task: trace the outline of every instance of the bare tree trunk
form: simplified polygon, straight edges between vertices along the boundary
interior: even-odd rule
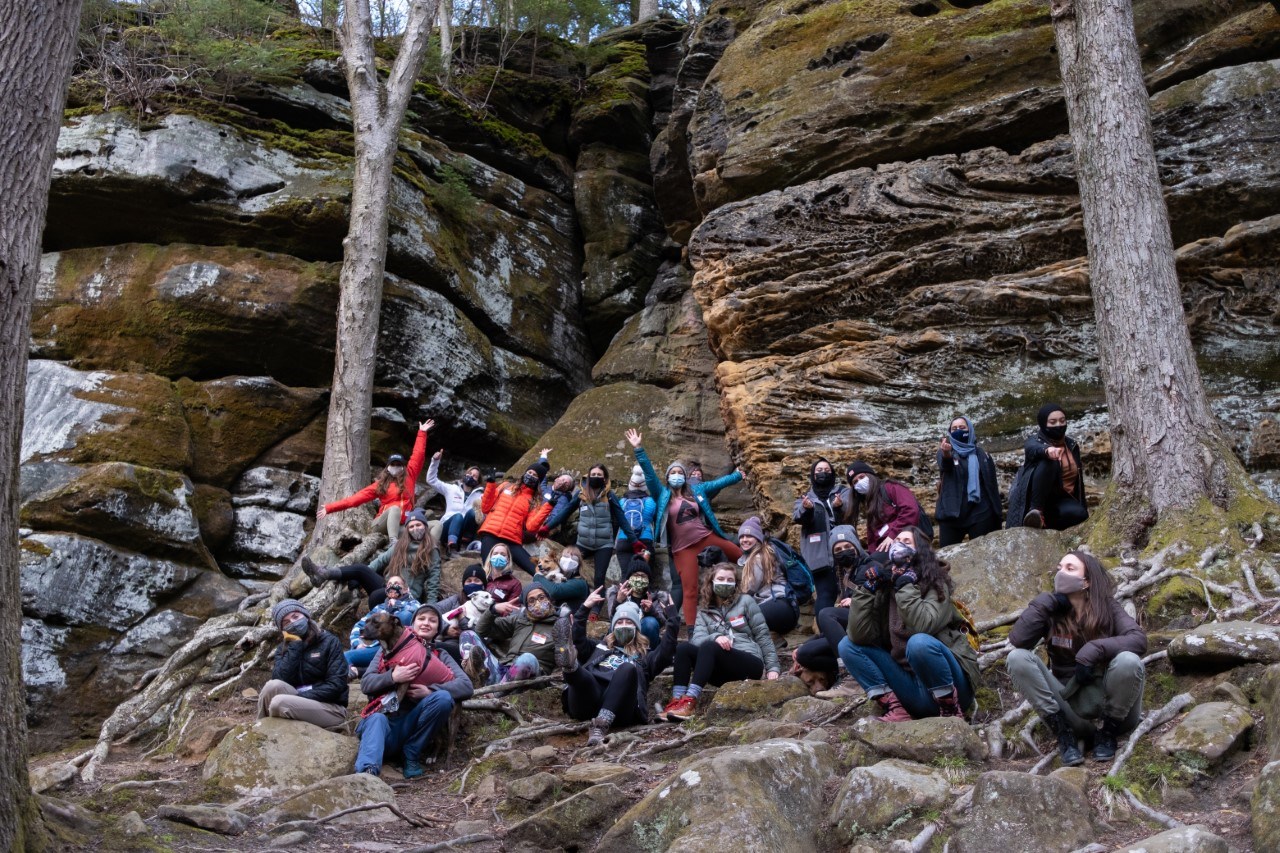
[[[49,184],[80,15],[81,0],[50,0],[34,4],[5,0],[0,15],[0,109],[6,129],[0,136],[0,851],[34,851],[46,848],[46,838],[37,803],[30,789],[27,767],[26,701],[21,668],[21,599],[18,552],[18,471],[25,398],[31,306],[39,271],[42,232],[47,210]]]
[[[1208,405],[1185,320],[1167,214],[1153,148],[1148,97],[1145,90],[1129,0],[1052,0],[1051,5],[1080,189],[1096,318],[1100,361],[1111,422],[1113,455],[1112,476],[1123,502],[1145,507],[1143,524],[1150,525],[1168,510],[1189,510],[1205,497],[1221,508],[1234,499],[1232,483],[1248,482]]]
[[[656,18],[659,11],[658,4],[658,0],[639,0],[638,9],[638,21],[643,21]]]
[[[355,147],[355,156],[350,218],[341,271],[334,374],[328,418],[320,501],[329,502],[362,486],[369,473],[369,427],[385,264],[391,180],[400,126],[428,45],[430,31],[437,14],[437,0],[411,0],[403,41],[389,76],[384,82],[377,70],[369,0],[344,0],[344,17],[340,31],[345,74],[350,94]]]
[[[440,38],[440,51],[443,73],[446,78],[450,77],[453,51],[452,27],[453,5],[452,0],[440,0],[437,22]]]

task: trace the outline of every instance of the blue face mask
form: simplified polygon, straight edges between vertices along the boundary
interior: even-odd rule
[[[676,489],[683,487],[686,481],[685,475],[681,474],[673,474],[668,477],[668,483],[671,488]]]
[[[469,599],[470,596],[476,592],[484,590],[483,584],[477,584],[467,584],[463,586],[462,591],[463,597]]]
[[[508,560],[506,556],[502,555],[494,555],[490,557],[490,566],[495,569],[500,571],[506,568],[508,564]]]
[[[969,438],[969,431],[961,429],[962,430],[954,430],[950,431],[950,437],[954,440],[960,442],[968,442]]]

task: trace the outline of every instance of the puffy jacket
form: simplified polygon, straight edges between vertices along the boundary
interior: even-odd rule
[[[919,526],[921,522],[921,515],[919,503],[910,489],[903,485],[892,481],[886,481],[881,484],[889,499],[886,506],[882,507],[882,516],[873,518],[868,514],[867,549],[873,552],[885,539],[893,539],[903,530],[911,526]]]
[[[630,661],[637,669],[636,706],[636,716],[639,723],[648,722],[647,692],[650,682],[664,671],[672,662],[674,658],[680,621],[673,619],[668,621],[656,649],[651,649],[640,658],[631,658],[621,651],[610,648],[602,642],[593,644],[589,658],[579,667],[604,685],[611,681],[613,674],[620,665]],[[590,614],[585,608],[579,608],[574,619],[573,639],[581,657],[587,642],[586,630]],[[566,692],[561,692],[565,713],[569,713]]]
[[[480,534],[487,533],[510,543],[522,544],[526,533],[533,534],[544,524],[552,509],[552,504],[544,502],[531,512],[530,504],[537,492],[522,483],[502,483],[491,482],[486,485],[480,508],[485,514],[485,518],[479,529]]]
[[[819,497],[812,489],[804,496],[796,500],[793,512],[793,520],[801,525],[801,556],[812,572],[827,570],[833,567],[830,538],[831,529],[838,525],[851,503],[851,492],[847,485],[835,485],[825,500]],[[811,501],[812,507],[805,510],[803,503],[805,496]],[[841,502],[839,508],[832,505],[837,495]]]
[[[526,610],[522,609],[507,616],[498,617],[492,608],[480,616],[475,627],[476,632],[489,644],[490,650],[503,665],[511,664],[520,654],[529,653],[537,658],[542,671],[548,673],[555,669],[553,627],[556,620],[554,613],[545,620],[534,622],[528,616]]]
[[[452,679],[440,681],[428,685],[434,690],[440,690],[449,694],[456,704],[470,698],[474,691],[473,683],[453,658],[437,649],[427,649],[426,654],[434,657],[448,668],[452,675]],[[367,696],[374,697],[388,692],[397,687],[393,679],[391,670],[379,673],[384,651],[380,649],[375,656],[361,681],[361,690]],[[405,700],[404,708],[412,707],[417,701]]]
[[[627,490],[620,500],[624,515],[637,537],[650,543],[654,541],[654,525],[656,514],[656,504],[652,497],[645,491],[638,489]],[[622,540],[626,538],[624,533],[620,528],[617,539]]]
[[[388,483],[386,491],[379,496],[376,481],[348,497],[325,505],[326,512],[337,512],[362,505],[376,499],[380,500],[378,517],[391,506],[400,506],[405,515],[414,508],[416,480],[421,472],[425,457],[427,438],[427,432],[419,430],[411,455],[407,463],[403,490],[394,480]]]
[[[746,652],[762,660],[766,672],[780,672],[778,656],[765,619],[753,597],[741,593],[728,608],[718,607],[699,609],[690,642],[697,646],[721,636],[728,636],[732,641],[734,649]]]
[[[626,517],[618,497],[606,485],[601,495],[595,502],[585,502],[581,489],[577,489],[570,500],[564,503],[550,517],[545,526],[554,529],[565,521],[577,509],[578,515],[576,542],[579,548],[590,551],[613,546],[616,537],[631,542],[636,541],[636,534]]]
[[[439,587],[441,571],[441,562],[438,548],[432,552],[427,572],[419,575],[412,575],[406,565],[402,575],[409,585],[409,591],[412,597],[421,603],[435,603],[439,597]],[[391,545],[369,563],[369,568],[387,578],[387,572],[396,543]],[[406,555],[409,565],[411,565],[422,543],[410,539]],[[403,530],[400,535],[408,535]]]
[[[967,485],[968,481],[968,463],[956,457],[948,459],[939,451],[936,456],[940,474],[940,482],[935,517],[939,522],[946,523],[966,524],[981,520],[989,513],[998,519],[1002,519],[1002,507],[995,464],[992,457],[985,451],[978,447],[980,501],[977,505],[968,503]]]
[[[635,447],[634,451],[635,457],[645,474],[646,484],[656,503],[655,517],[656,541],[659,546],[666,546],[668,542],[668,533],[666,521],[666,512],[672,496],[672,491],[658,476],[643,447]],[[708,482],[692,484],[688,486],[698,504],[707,527],[715,534],[723,538],[729,539],[720,527],[711,507],[710,499],[724,489],[741,481],[744,477],[739,470],[728,475]]]
[[[1057,601],[1052,593],[1042,593],[1032,600],[1012,628],[1008,637],[1011,646],[1030,650],[1043,640],[1047,646],[1050,666],[1055,676],[1065,683],[1073,675],[1077,663],[1092,667],[1099,676],[1103,666],[1121,652],[1128,651],[1141,656],[1147,652],[1148,642],[1146,633],[1114,598],[1110,598],[1111,627],[1107,635],[1088,641],[1071,630],[1070,622],[1056,610]]]
[[[282,680],[297,689],[308,687],[301,695],[316,701],[346,706],[348,701],[348,666],[339,639],[329,631],[317,628],[316,634],[302,640],[280,643],[272,671],[272,679]]]

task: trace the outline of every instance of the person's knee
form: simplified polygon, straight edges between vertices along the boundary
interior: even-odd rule
[[[1038,659],[1032,651],[1024,649],[1013,649],[1006,658],[1006,669],[1012,677],[1015,673],[1026,673],[1038,668]]]
[[[1124,677],[1140,677],[1145,676],[1145,668],[1140,657],[1133,652],[1125,651],[1116,655],[1107,667],[1108,673],[1114,672]]]
[[[908,658],[931,654],[945,647],[940,640],[932,635],[923,633],[918,633],[911,636],[907,641],[905,651]]]
[[[386,715],[381,713],[374,713],[362,720],[358,726],[356,732],[357,737],[361,739],[370,738],[377,738],[384,741],[390,730],[390,724]]]
[[[844,636],[839,642],[837,650],[839,655],[842,656],[848,655],[854,653],[855,647],[851,639],[847,636]]]
[[[282,694],[271,697],[268,703],[268,716],[275,718],[290,718],[288,696]]]

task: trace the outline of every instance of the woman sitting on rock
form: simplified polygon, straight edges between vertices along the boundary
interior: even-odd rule
[[[474,535],[476,528],[474,509],[478,506],[483,494],[480,469],[473,466],[465,470],[462,480],[456,483],[440,481],[438,474],[439,466],[444,452],[442,448],[434,454],[428,467],[425,482],[445,499],[445,511],[438,523],[439,529],[434,535],[449,552],[460,550],[460,543]]]
[[[485,517],[479,528],[482,559],[487,559],[495,546],[502,544],[506,546],[508,557],[530,575],[534,575],[535,567],[532,559],[523,546],[524,536],[536,533],[547,519],[552,509],[551,504],[543,501],[539,488],[550,467],[546,457],[550,450],[546,448],[536,463],[525,470],[519,482],[508,481],[498,485],[496,472],[488,476],[480,506]]]
[[[675,653],[679,621],[676,608],[671,606],[666,629],[658,646],[650,650],[649,640],[639,631],[644,612],[634,603],[624,602],[613,609],[609,633],[597,644],[586,637],[587,615],[603,600],[599,588],[586,600],[573,620],[564,613],[555,624],[556,662],[563,670],[565,681],[562,697],[565,712],[574,720],[591,720],[587,745],[594,746],[602,742],[610,728],[642,724],[648,721],[647,694],[650,681],[669,667]]]
[[[923,513],[918,501],[907,485],[891,480],[881,480],[867,464],[855,461],[849,466],[847,475],[853,493],[847,522],[856,529],[860,515],[865,514],[867,521],[866,548],[870,551],[887,551],[901,531],[922,524]]]
[[[679,643],[675,655],[673,695],[663,713],[668,720],[689,720],[696,712],[697,702],[706,683],[718,686],[737,680],[777,679],[780,671],[777,653],[764,617],[754,598],[740,591],[741,580],[738,567],[723,562],[706,574],[701,585],[694,629],[690,642]]]
[[[384,612],[392,614],[407,628],[410,624],[414,614],[422,604],[411,596],[406,595],[405,582],[398,576],[391,576],[385,587],[385,598],[383,602],[373,607],[354,624],[349,636],[350,647],[344,654],[347,662],[351,668],[353,676],[363,671],[374,657],[378,648],[377,642],[365,640],[361,635],[361,631],[370,618],[378,613]]]
[[[1132,730],[1140,720],[1145,671],[1141,658],[1147,648],[1147,635],[1114,598],[1111,578],[1096,557],[1080,551],[1071,551],[1060,560],[1054,582],[1054,593],[1043,593],[1032,600],[1012,628],[1007,641],[1014,647],[1005,664],[1015,688],[1027,699],[1057,737],[1063,766],[1079,765],[1084,759],[1077,743],[1077,736],[1094,736],[1094,760],[1109,760],[1115,756],[1117,736]],[[1048,667],[1032,650],[1043,640],[1048,654]],[[1101,721],[1096,729],[1092,720]]]
[[[940,548],[959,543],[968,535],[971,540],[999,529],[1004,518],[994,461],[988,453],[977,445],[976,433],[968,417],[958,416],[952,420],[947,435],[942,437],[937,454],[940,480],[935,516],[938,522]]]
[[[836,690],[833,696],[845,697],[854,695],[855,691],[836,686],[839,676],[839,645],[846,636],[849,618],[849,609],[854,593],[853,578],[857,565],[866,557],[854,528],[848,525],[837,525],[830,532],[831,557],[841,597],[833,607],[823,609],[817,613],[817,624],[820,635],[808,640],[795,650],[793,672],[809,686],[811,692],[820,695],[829,690]],[[885,560],[884,552],[879,552],[880,559]]]
[[[1066,435],[1068,418],[1058,403],[1048,403],[1041,407],[1037,415],[1039,430],[1025,441],[1024,448],[1024,463],[1016,476],[1010,495],[1009,525],[1062,530],[1081,523],[1088,517],[1080,452],[1077,442]]]
[[[662,603],[670,603],[670,597],[659,591],[651,591],[651,570],[647,561],[641,555],[629,555],[628,566],[620,583],[608,588],[603,599],[606,607],[606,614],[612,624],[613,615],[617,608],[627,603],[633,604],[641,610],[642,618],[638,624],[641,634],[647,638],[652,649],[658,646],[663,626],[666,621]],[[589,618],[594,619],[601,605],[596,604]]]
[[[403,456],[395,453],[389,457],[386,466],[373,483],[350,496],[322,506],[317,510],[317,519],[324,519],[328,514],[342,511],[377,500],[381,503],[372,529],[384,531],[390,540],[394,540],[398,537],[402,517],[414,508],[415,484],[424,463],[428,431],[434,426],[434,421],[429,419],[421,423],[407,467]]]
[[[495,606],[499,608],[498,613],[506,613],[518,608],[523,592],[523,584],[513,575],[513,563],[511,559],[511,549],[506,543],[500,542],[493,547],[481,568],[486,579],[485,588],[493,597]]]
[[[886,561],[865,560],[855,572],[847,635],[839,644],[839,653],[847,669],[869,697],[878,701],[884,713],[878,719],[889,723],[934,716],[964,717],[973,702],[979,675],[976,651],[970,646],[963,619],[951,601],[953,586],[946,564],[938,560],[929,542],[916,527],[909,527],[898,534],[889,547]]]
[[[369,563],[327,567],[318,565],[305,556],[301,560],[304,571],[316,587],[330,580],[344,582],[353,588],[358,585],[366,591],[371,608],[380,604],[385,600],[384,574],[408,579],[408,589],[413,599],[431,604],[438,599],[441,567],[440,556],[436,541],[431,536],[425,514],[420,510],[414,509],[405,516],[404,534]]]
[[[272,717],[302,721],[331,730],[340,730],[346,723],[348,695],[348,667],[338,637],[318,625],[304,606],[294,599],[285,599],[272,608],[271,618],[284,637],[276,652],[272,676],[259,692],[257,718]]]
[[[633,548],[638,536],[627,520],[620,501],[611,490],[608,469],[601,463],[591,467],[576,493],[550,516],[545,526],[539,530],[539,536],[545,537],[549,531],[567,521],[576,509],[578,515],[575,540],[576,548],[585,560],[590,560],[593,567],[592,588],[604,585],[609,564],[614,555],[615,541],[621,535]]]
[[[743,553],[741,592],[754,598],[768,625],[769,630],[778,635],[785,635],[798,625],[799,609],[796,597],[786,578],[783,558],[765,536],[760,519],[752,515],[738,529],[738,541]]]
[[[669,547],[671,558],[672,597],[682,607],[685,624],[693,624],[697,610],[695,595],[684,596],[684,589],[698,590],[698,554],[709,545],[719,547],[733,562],[741,557],[741,549],[725,537],[710,509],[709,496],[743,479],[739,471],[708,483],[688,484],[684,462],[674,461],[667,466],[665,483],[659,480],[651,462],[641,444],[643,436],[637,431],[629,428],[625,437],[632,445],[637,462],[644,471],[650,495],[655,498],[658,540],[657,545]]]
[[[481,614],[473,630],[461,632],[460,645],[464,668],[476,683],[483,685],[525,680],[553,670],[555,665],[555,645],[552,637],[557,610],[542,587],[530,587],[525,594],[524,607],[507,615],[498,616],[498,605]]]

